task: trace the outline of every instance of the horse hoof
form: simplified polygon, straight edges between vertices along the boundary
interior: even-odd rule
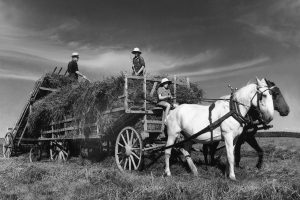
[[[257,170],[258,169],[261,169],[262,168],[262,164],[260,163],[256,165]]]
[[[164,172],[163,176],[166,177],[171,177],[171,173],[165,172]]]
[[[232,176],[229,177],[231,181],[237,182],[237,179],[234,177],[230,177]]]

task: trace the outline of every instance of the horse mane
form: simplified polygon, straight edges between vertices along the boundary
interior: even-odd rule
[[[275,86],[275,83],[269,80],[265,79],[268,86],[269,87]]]
[[[257,88],[257,84],[255,83],[250,83],[248,82],[246,86],[244,86],[236,91],[234,94],[233,98],[236,100],[238,100],[240,103],[247,104],[245,105],[249,104],[249,99],[244,98],[249,96],[250,89],[251,90],[253,90],[253,87]]]

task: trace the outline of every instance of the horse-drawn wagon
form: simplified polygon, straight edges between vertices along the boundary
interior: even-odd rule
[[[156,106],[156,90],[162,78],[158,77],[137,76],[123,75],[122,74],[120,88],[113,92],[116,97],[102,108],[91,115],[87,114],[79,117],[69,112],[58,118],[46,124],[38,124],[41,129],[29,130],[27,126],[30,116],[30,103],[28,102],[21,116],[13,130],[7,134],[8,141],[3,145],[5,158],[15,153],[29,151],[29,155],[30,161],[36,161],[46,157],[52,160],[67,160],[70,154],[85,153],[95,151],[99,153],[104,152],[111,154],[114,150],[114,153],[117,165],[120,170],[136,170],[141,167],[144,153],[165,146],[166,136],[164,132],[165,126],[163,120],[164,116],[164,112],[162,108]],[[202,91],[189,82],[188,78],[179,78],[175,76],[172,79],[173,83],[172,92],[176,98],[178,93],[177,101],[185,102],[181,98],[187,98],[189,103],[196,103],[202,95]],[[60,88],[50,87],[43,87],[44,76],[37,83],[31,96],[37,101],[60,92]],[[80,87],[75,83],[72,88]],[[56,73],[57,76],[63,76]],[[43,94],[42,91],[48,91]]]
[[[218,127],[229,118],[234,119],[241,124],[248,124],[247,120],[242,116],[238,108],[240,105],[248,107],[233,99],[235,91],[224,99],[205,99],[211,101],[221,101],[230,107],[228,112],[211,122],[205,127],[184,140],[173,144],[166,145],[167,137],[165,130],[165,114],[162,108],[156,106],[156,89],[162,77],[132,76],[124,74],[119,77],[113,78],[107,82],[81,84],[75,83],[68,84],[68,87],[60,88],[55,84],[49,84],[46,88],[44,83],[48,81],[47,76],[43,76],[36,84],[34,89],[29,98],[38,102],[33,105],[35,109],[35,104],[39,105],[39,113],[31,113],[31,105],[29,100],[13,130],[7,133],[3,147],[4,156],[9,157],[13,153],[29,151],[30,161],[40,160],[44,155],[53,160],[67,160],[71,154],[94,151],[99,154],[105,152],[110,154],[113,152],[119,170],[139,170],[143,164],[143,155],[179,146],[182,151],[182,145],[204,134],[209,135],[208,139],[214,143],[212,131]],[[172,91],[175,97],[174,103],[198,103],[202,99],[202,91],[185,79],[180,79],[174,75]],[[283,105],[284,110],[282,116],[286,116],[289,110],[278,88],[265,83],[266,85],[259,87],[255,84],[251,84],[253,96],[249,97],[249,106],[255,98],[257,111],[261,112],[259,105],[263,95],[273,95],[273,101]],[[54,107],[51,112],[61,108],[55,104],[58,98],[63,98],[66,104],[60,113],[54,115],[57,117],[47,117],[44,107]],[[252,123],[251,127],[257,130],[270,128],[270,126]],[[72,107],[82,111],[79,115],[73,110],[69,108]],[[65,81],[64,75],[52,73]],[[213,107],[209,106],[208,120],[211,118],[210,114]],[[35,115],[35,119],[29,123],[31,115]],[[35,123],[35,129],[29,128],[31,123]],[[277,89],[277,101],[274,94]],[[74,91],[81,94],[73,95]],[[281,114],[280,109],[275,107]],[[68,99],[70,95],[73,100]],[[46,105],[47,101],[50,105]]]

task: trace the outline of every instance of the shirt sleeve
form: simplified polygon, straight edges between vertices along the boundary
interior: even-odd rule
[[[162,95],[163,91],[162,93],[162,87],[159,87],[157,90],[157,94],[160,95]]]
[[[141,66],[145,66],[145,62],[143,58],[144,57],[140,57],[140,62]]]
[[[74,72],[79,71],[77,62],[75,65],[74,63],[74,71],[76,71]]]
[[[70,73],[71,71],[71,62],[68,63],[67,71]]]

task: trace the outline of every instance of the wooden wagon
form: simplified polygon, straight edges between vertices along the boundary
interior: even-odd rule
[[[29,151],[29,157],[31,162],[39,160],[46,156],[52,160],[67,160],[70,155],[84,152],[87,153],[93,151],[98,153],[105,152],[109,154],[114,153],[117,165],[120,170],[136,170],[141,167],[144,153],[161,147],[165,145],[166,137],[164,131],[165,127],[163,122],[164,114],[163,109],[155,106],[156,89],[161,79],[157,78],[142,76],[133,76],[125,75],[124,78],[123,94],[118,97],[119,101],[118,106],[109,106],[106,111],[102,112],[100,117],[95,117],[93,121],[85,123],[71,115],[66,115],[61,121],[54,121],[44,128],[37,137],[33,137],[29,134],[26,134],[26,124],[30,105],[28,101],[14,129],[6,135],[7,142],[3,146],[5,157],[9,157],[13,154],[20,152]],[[42,77],[37,83],[31,96],[36,100],[56,91],[54,88],[45,88],[41,86],[44,81]],[[134,81],[138,83],[144,97],[137,102],[130,98],[130,81]],[[176,98],[177,85],[185,85],[188,89],[189,85],[189,79],[180,79],[175,76],[172,79],[173,83],[172,92]],[[109,128],[104,131],[102,125],[103,118],[110,118],[113,117],[109,124]]]

